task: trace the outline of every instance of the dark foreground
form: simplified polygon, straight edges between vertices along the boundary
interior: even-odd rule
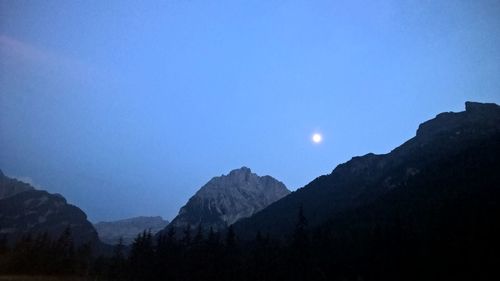
[[[87,246],[74,247],[68,233],[53,241],[42,235],[35,237],[27,236],[13,247],[3,247],[0,257],[0,280],[28,280],[32,281],[73,280],[223,280],[231,281],[246,280],[466,280],[492,280],[496,274],[498,242],[488,239],[484,240],[476,239],[482,236],[487,238],[480,228],[462,234],[456,233],[447,237],[411,237],[403,234],[402,222],[388,220],[385,225],[374,225],[370,231],[359,232],[355,227],[350,228],[349,234],[338,232],[329,225],[309,231],[305,217],[299,209],[295,231],[285,240],[275,240],[259,233],[253,241],[239,242],[231,227],[223,236],[210,231],[204,232],[201,228],[178,235],[172,231],[156,239],[149,233],[144,233],[137,237],[130,250],[120,245],[115,246],[113,254],[107,257],[93,257]],[[434,230],[421,229],[426,236]]]
[[[18,275],[14,276],[0,276],[0,281],[85,281],[90,280],[92,279],[82,277],[74,276],[37,276],[21,275]]]

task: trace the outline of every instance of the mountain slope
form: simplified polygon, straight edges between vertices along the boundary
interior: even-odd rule
[[[80,244],[89,242],[94,243],[98,243],[98,239],[97,234],[91,223],[87,220],[87,216],[81,209],[66,202],[65,198],[58,194],[51,194],[42,190],[36,190],[28,184],[7,177],[0,172],[0,192],[3,196],[0,199],[0,235],[5,235],[9,241],[15,241],[23,235],[29,233],[34,234],[47,232],[50,236],[57,237],[69,226],[75,243]]]
[[[139,233],[150,230],[154,234],[155,234],[167,226],[168,222],[159,216],[153,217],[145,217],[141,216],[132,218],[108,222],[100,222],[94,225],[95,228],[102,242],[112,245],[117,244],[122,237],[123,241],[123,245],[128,245],[132,243]]]
[[[19,181],[15,179],[6,177],[0,169],[0,199],[6,198],[14,195],[18,193],[30,190],[34,190],[34,188],[30,185],[21,181]]]
[[[241,221],[235,224],[235,228],[240,236],[252,239],[257,231],[267,232],[275,236],[292,233],[294,227],[298,208],[302,206],[311,227],[319,226],[330,220],[345,218],[345,213],[354,212],[378,201],[391,200],[389,196],[397,196],[391,201],[406,200],[413,203],[417,200],[426,200],[435,196],[451,201],[456,196],[465,196],[467,187],[453,189],[456,184],[451,175],[444,179],[438,177],[439,173],[428,175],[428,169],[449,169],[449,173],[454,173],[461,176],[487,179],[483,189],[494,187],[491,198],[497,205],[499,178],[486,173],[492,169],[500,174],[498,162],[491,159],[499,159],[500,133],[500,106],[493,104],[485,104],[466,102],[466,112],[440,114],[435,118],[420,125],[415,137],[389,153],[384,155],[367,154],[361,157],[355,157],[346,163],[339,165],[331,174],[319,177],[304,187],[276,202],[250,218]],[[425,187],[440,185],[448,187],[452,190],[436,189],[437,194],[425,191]],[[481,151],[486,149],[474,163],[469,163],[468,157],[476,151]],[[472,173],[469,166],[488,167]],[[409,194],[416,194],[412,198]]]
[[[242,218],[248,217],[264,208],[274,202],[289,194],[289,191],[284,184],[269,176],[259,176],[254,173],[253,174],[249,168],[244,167],[232,171],[228,174],[213,178],[207,183],[180,209],[179,213],[169,225],[169,227],[179,228],[183,229],[189,225],[194,227],[201,224],[203,228],[207,229],[211,226],[215,231],[223,229]]]

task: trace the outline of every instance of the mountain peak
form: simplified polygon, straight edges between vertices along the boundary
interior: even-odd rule
[[[500,108],[497,104],[489,103],[467,102],[465,104],[466,111],[458,112],[446,112],[438,114],[435,118],[422,123],[417,130],[417,136],[421,141],[440,134],[452,132],[457,134],[466,133],[477,135],[480,130],[491,130],[491,128],[498,128],[498,122],[500,119]],[[471,128],[470,130],[462,132],[462,128]]]
[[[233,169],[235,170],[230,171],[228,175],[232,175],[245,174],[250,174],[252,173],[251,169],[245,166],[242,167],[238,169]]]
[[[499,110],[500,106],[494,103],[483,103],[467,101],[465,104],[466,112],[473,113],[478,113],[495,112]]]
[[[200,224],[205,228],[211,227],[215,230],[219,230],[227,226],[232,224],[242,218],[248,217],[268,206],[270,204],[289,194],[290,192],[283,183],[269,176],[259,176],[251,171],[248,167],[243,167],[230,171],[229,174],[213,178],[198,190],[194,196],[190,198],[186,205],[181,208],[178,215],[169,226],[179,228],[183,228],[188,225],[195,226]]]

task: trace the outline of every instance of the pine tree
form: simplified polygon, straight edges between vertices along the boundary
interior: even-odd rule
[[[236,244],[236,235],[234,231],[232,224],[228,229],[226,235],[225,244],[227,249],[231,249],[235,248]]]
[[[24,274],[28,274],[32,273],[32,269],[29,264],[30,258],[31,253],[32,255],[33,244],[33,240],[31,234],[27,234],[23,235],[20,239],[16,241],[15,245],[12,250],[12,252],[8,266],[7,271],[15,274],[19,273]]]
[[[224,269],[225,273],[224,276],[224,280],[238,280],[240,267],[240,259],[239,252],[237,246],[237,242],[236,235],[232,226],[229,227],[226,233],[224,248]]]
[[[146,231],[146,229],[143,233],[139,234],[132,245],[131,254],[130,252],[129,260],[131,275],[132,280],[151,280],[154,272],[154,253],[152,237],[151,231]]]
[[[52,265],[54,266],[53,270],[55,273],[70,274],[75,273],[75,252],[71,229],[70,226],[67,226],[56,241],[53,243],[52,252],[53,256],[52,260],[55,262]]]
[[[120,236],[118,244],[115,245],[113,249],[113,255],[111,258],[109,262],[109,269],[107,273],[107,277],[110,281],[119,280],[123,280],[124,274],[126,270],[126,261],[124,253],[124,249],[125,247],[123,243],[123,238],[121,237]]]
[[[207,236],[206,245],[206,257],[209,262],[206,272],[206,280],[220,280],[221,271],[224,267],[223,262],[223,251],[219,233],[214,231],[212,226],[210,228]]]
[[[293,235],[292,240],[290,251],[291,251],[290,256],[289,265],[292,270],[289,272],[293,275],[290,276],[291,280],[308,280],[308,271],[310,266],[309,261],[309,240],[307,230],[307,220],[304,214],[303,206],[301,204],[298,211],[297,221]]]
[[[295,225],[295,230],[293,236],[293,243],[295,247],[304,247],[307,243],[308,238],[306,229],[307,227],[307,220],[304,214],[303,207],[301,204],[299,207],[296,226]]]
[[[157,277],[161,280],[178,280],[179,275],[181,258],[180,256],[179,245],[176,239],[176,233],[174,227],[169,227],[169,228],[166,234],[162,233],[159,235],[158,240],[156,254],[156,273]]]
[[[33,247],[31,251],[31,263],[30,267],[31,267],[34,273],[47,274],[51,273],[49,269],[50,269],[47,263],[51,261],[52,257],[51,246],[51,240],[49,237],[47,232],[39,233],[35,238],[33,242]]]
[[[88,276],[90,271],[90,267],[92,262],[92,244],[90,243],[84,243],[77,248],[76,255],[76,271],[79,275]]]

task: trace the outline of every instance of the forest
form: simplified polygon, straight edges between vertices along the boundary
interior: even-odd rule
[[[342,226],[343,231],[338,231],[341,222],[331,222],[321,227],[309,228],[301,207],[298,212],[294,232],[286,239],[277,240],[259,232],[253,240],[240,241],[231,226],[225,233],[217,233],[199,226],[194,229],[188,227],[181,233],[176,233],[172,227],[164,234],[155,237],[151,232],[146,231],[138,235],[130,248],[118,243],[109,255],[97,255],[93,253],[91,245],[86,244],[75,247],[72,241],[69,227],[58,239],[51,240],[46,234],[25,236],[10,248],[4,238],[0,244],[0,275],[16,275],[81,277],[85,280],[101,280],[105,281],[120,280],[228,280],[403,280],[434,280],[471,278],[480,279],[487,278],[493,271],[493,264],[482,264],[493,260],[488,249],[490,242],[475,240],[475,245],[464,244],[465,239],[459,235],[449,237],[447,242],[439,238],[427,239],[433,230],[422,228],[422,234],[411,237],[401,232],[408,227],[398,219],[370,226],[370,231],[356,226],[350,227]],[[479,228],[475,235],[484,235]],[[362,215],[357,218],[363,220]]]

